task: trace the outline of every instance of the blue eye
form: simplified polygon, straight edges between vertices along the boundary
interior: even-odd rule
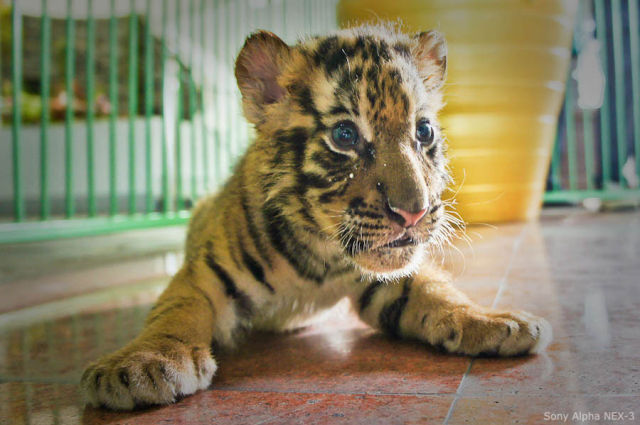
[[[433,141],[434,137],[434,132],[433,128],[427,120],[423,119],[418,122],[416,126],[416,137],[418,141],[422,144],[429,144]]]
[[[332,130],[332,138],[333,142],[337,147],[346,149],[354,147],[358,142],[359,138],[358,131],[355,124],[349,121],[342,121],[335,125]]]

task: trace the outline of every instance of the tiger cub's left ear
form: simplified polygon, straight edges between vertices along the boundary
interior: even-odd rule
[[[278,79],[290,55],[290,47],[273,33],[266,31],[258,31],[248,37],[236,60],[235,67],[235,74],[238,86],[242,94],[244,112],[247,119],[254,124],[258,124],[264,121],[264,108],[268,105],[279,101],[285,94],[285,89],[278,84]]]
[[[414,44],[412,49],[412,53],[415,59],[418,70],[425,86],[429,90],[439,89],[443,84],[446,78],[447,64],[447,45],[443,35],[436,31],[431,30],[419,33],[414,36]]]

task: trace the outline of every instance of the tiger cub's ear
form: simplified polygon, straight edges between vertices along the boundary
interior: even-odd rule
[[[258,31],[248,37],[236,60],[235,67],[235,74],[238,86],[242,94],[245,116],[252,123],[257,124],[264,121],[264,110],[265,106],[279,101],[285,94],[285,89],[278,84],[278,77],[284,68],[290,52],[290,47],[274,34],[267,31]]]
[[[432,90],[440,88],[443,84],[446,78],[447,62],[447,46],[443,35],[436,31],[426,31],[415,35],[412,51],[420,75],[427,90]]]

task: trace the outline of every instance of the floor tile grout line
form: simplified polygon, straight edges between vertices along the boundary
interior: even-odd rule
[[[383,392],[351,391],[336,391],[328,390],[324,391],[320,390],[317,391],[301,389],[284,390],[274,389],[263,389],[243,387],[216,387],[214,386],[208,390],[213,391],[246,392],[268,393],[291,394],[325,395],[347,395],[370,396],[395,396],[418,397],[447,397],[454,396],[455,392]]]
[[[457,400],[461,397],[461,393],[465,380],[470,372],[474,361],[473,357],[469,362],[469,364],[461,379],[455,394],[454,399],[453,399],[443,422],[444,425],[447,425],[454,411]]]
[[[529,225],[524,225],[522,229],[514,241],[510,257],[504,273],[499,282],[498,289],[494,298],[491,308],[495,308],[506,286],[507,280],[513,266],[515,259],[523,240]],[[450,419],[452,415],[458,400],[462,396],[462,392],[466,379],[469,375],[475,359],[472,358],[467,369],[463,375],[456,391],[455,396],[449,408],[446,416],[443,422],[444,425],[448,425]]]
[[[508,277],[513,267],[517,252],[518,252],[523,241],[526,233],[528,229],[529,225],[525,225],[518,236],[514,242],[513,247],[510,258],[504,273],[500,280],[497,293],[491,306],[491,308],[496,308],[499,301],[507,285]]]

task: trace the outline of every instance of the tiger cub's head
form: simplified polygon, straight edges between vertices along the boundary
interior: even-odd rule
[[[248,38],[236,61],[236,76],[243,98],[243,107],[247,119],[255,125],[258,137],[252,151],[263,158],[260,167],[265,202],[284,218],[326,241],[332,241],[363,271],[389,277],[412,272],[422,259],[427,244],[442,236],[444,209],[441,196],[449,180],[443,150],[443,136],[438,125],[437,114],[442,105],[441,89],[446,75],[446,43],[439,33],[430,31],[408,36],[389,26],[365,26],[337,32],[333,35],[304,40],[291,47],[272,33],[259,31]]]

